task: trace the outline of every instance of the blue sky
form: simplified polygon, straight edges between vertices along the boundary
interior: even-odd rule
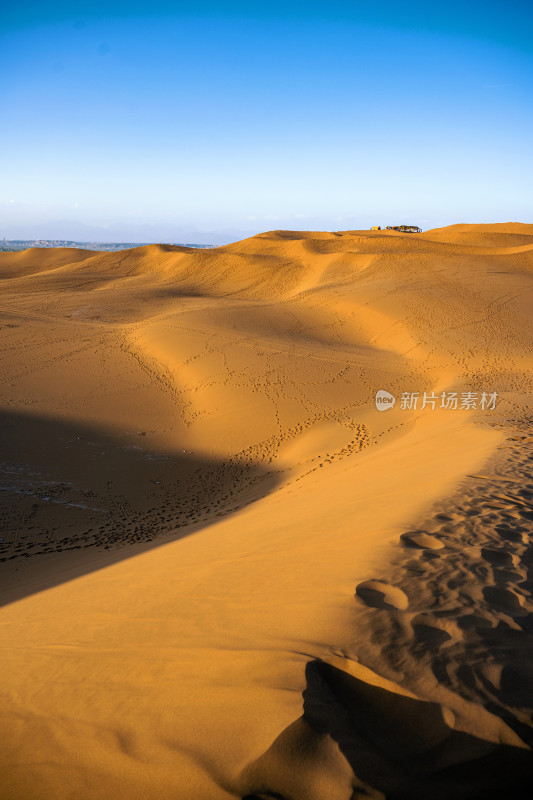
[[[119,238],[119,232],[132,241],[195,239],[221,239],[276,228],[346,229],[407,222],[427,228],[456,222],[533,221],[533,4],[529,2],[450,2],[439,7],[428,3],[264,2],[94,2],[23,2],[0,11],[0,101],[5,121],[1,127],[0,238]]]

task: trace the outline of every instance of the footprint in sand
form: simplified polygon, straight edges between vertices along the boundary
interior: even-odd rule
[[[484,560],[495,566],[514,566],[514,560],[512,554],[506,551],[492,548],[482,548],[481,553]]]
[[[483,588],[483,594],[486,602],[496,610],[505,612],[513,616],[522,616],[528,614],[524,607],[524,598],[509,589],[493,586]]]
[[[437,620],[430,615],[421,614],[414,618],[411,623],[415,637],[419,643],[434,648],[438,648],[442,644],[452,639],[451,634],[441,626]]]
[[[442,526],[442,521],[435,518],[427,521],[423,526],[425,531],[431,533],[435,532],[440,530]]]
[[[392,585],[382,581],[371,579],[358,584],[356,588],[356,595],[360,598],[369,606],[386,609],[395,610],[404,610],[408,608],[409,602],[407,595],[398,587]]]
[[[403,542],[409,546],[424,549],[436,550],[444,547],[445,546],[443,542],[437,538],[423,531],[411,531],[403,533],[400,537]]]
[[[512,525],[506,522],[500,522],[495,526],[495,530],[501,537],[517,543],[525,543],[527,538],[523,535],[524,527],[517,525]]]
[[[440,523],[456,522],[463,519],[463,515],[455,512],[450,512],[448,513],[439,513],[435,515],[435,519]]]
[[[459,628],[465,631],[474,630],[487,629],[495,627],[495,621],[487,617],[484,617],[475,613],[470,613],[457,617],[457,623]]]

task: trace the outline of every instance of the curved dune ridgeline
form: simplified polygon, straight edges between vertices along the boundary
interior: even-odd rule
[[[1,410],[0,507],[0,610],[3,704],[0,712],[2,799],[178,800],[351,800],[362,793],[374,798],[526,798],[533,764],[530,683],[533,654],[532,552],[533,224],[457,225],[413,235],[386,231],[301,232],[272,231],[217,249],[152,245],[113,253],[51,248],[0,254]],[[476,408],[442,408],[441,397],[451,393],[475,395]],[[374,401],[378,389],[396,396],[395,406],[380,413]],[[403,408],[402,393],[419,393],[417,408]],[[480,408],[482,394],[497,396],[493,408]]]

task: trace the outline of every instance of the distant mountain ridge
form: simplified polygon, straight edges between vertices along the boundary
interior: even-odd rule
[[[85,242],[66,240],[48,239],[22,240],[24,239],[8,240],[0,240],[0,251],[18,251],[33,248],[56,248],[61,247],[110,252],[131,249],[136,247],[147,246],[153,242]],[[179,242],[165,242],[165,244],[170,244],[185,247],[203,249],[208,249],[218,246],[214,244],[189,243]]]

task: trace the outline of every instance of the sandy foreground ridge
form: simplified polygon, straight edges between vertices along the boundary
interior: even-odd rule
[[[533,225],[459,225],[418,234],[349,231],[336,233],[275,231],[210,251],[157,245],[113,253],[61,249],[0,253],[1,420],[0,489],[1,800],[171,800],[322,800],[528,797],[533,774],[533,562],[532,389]],[[379,389],[396,396],[395,407],[380,413],[373,401]]]

